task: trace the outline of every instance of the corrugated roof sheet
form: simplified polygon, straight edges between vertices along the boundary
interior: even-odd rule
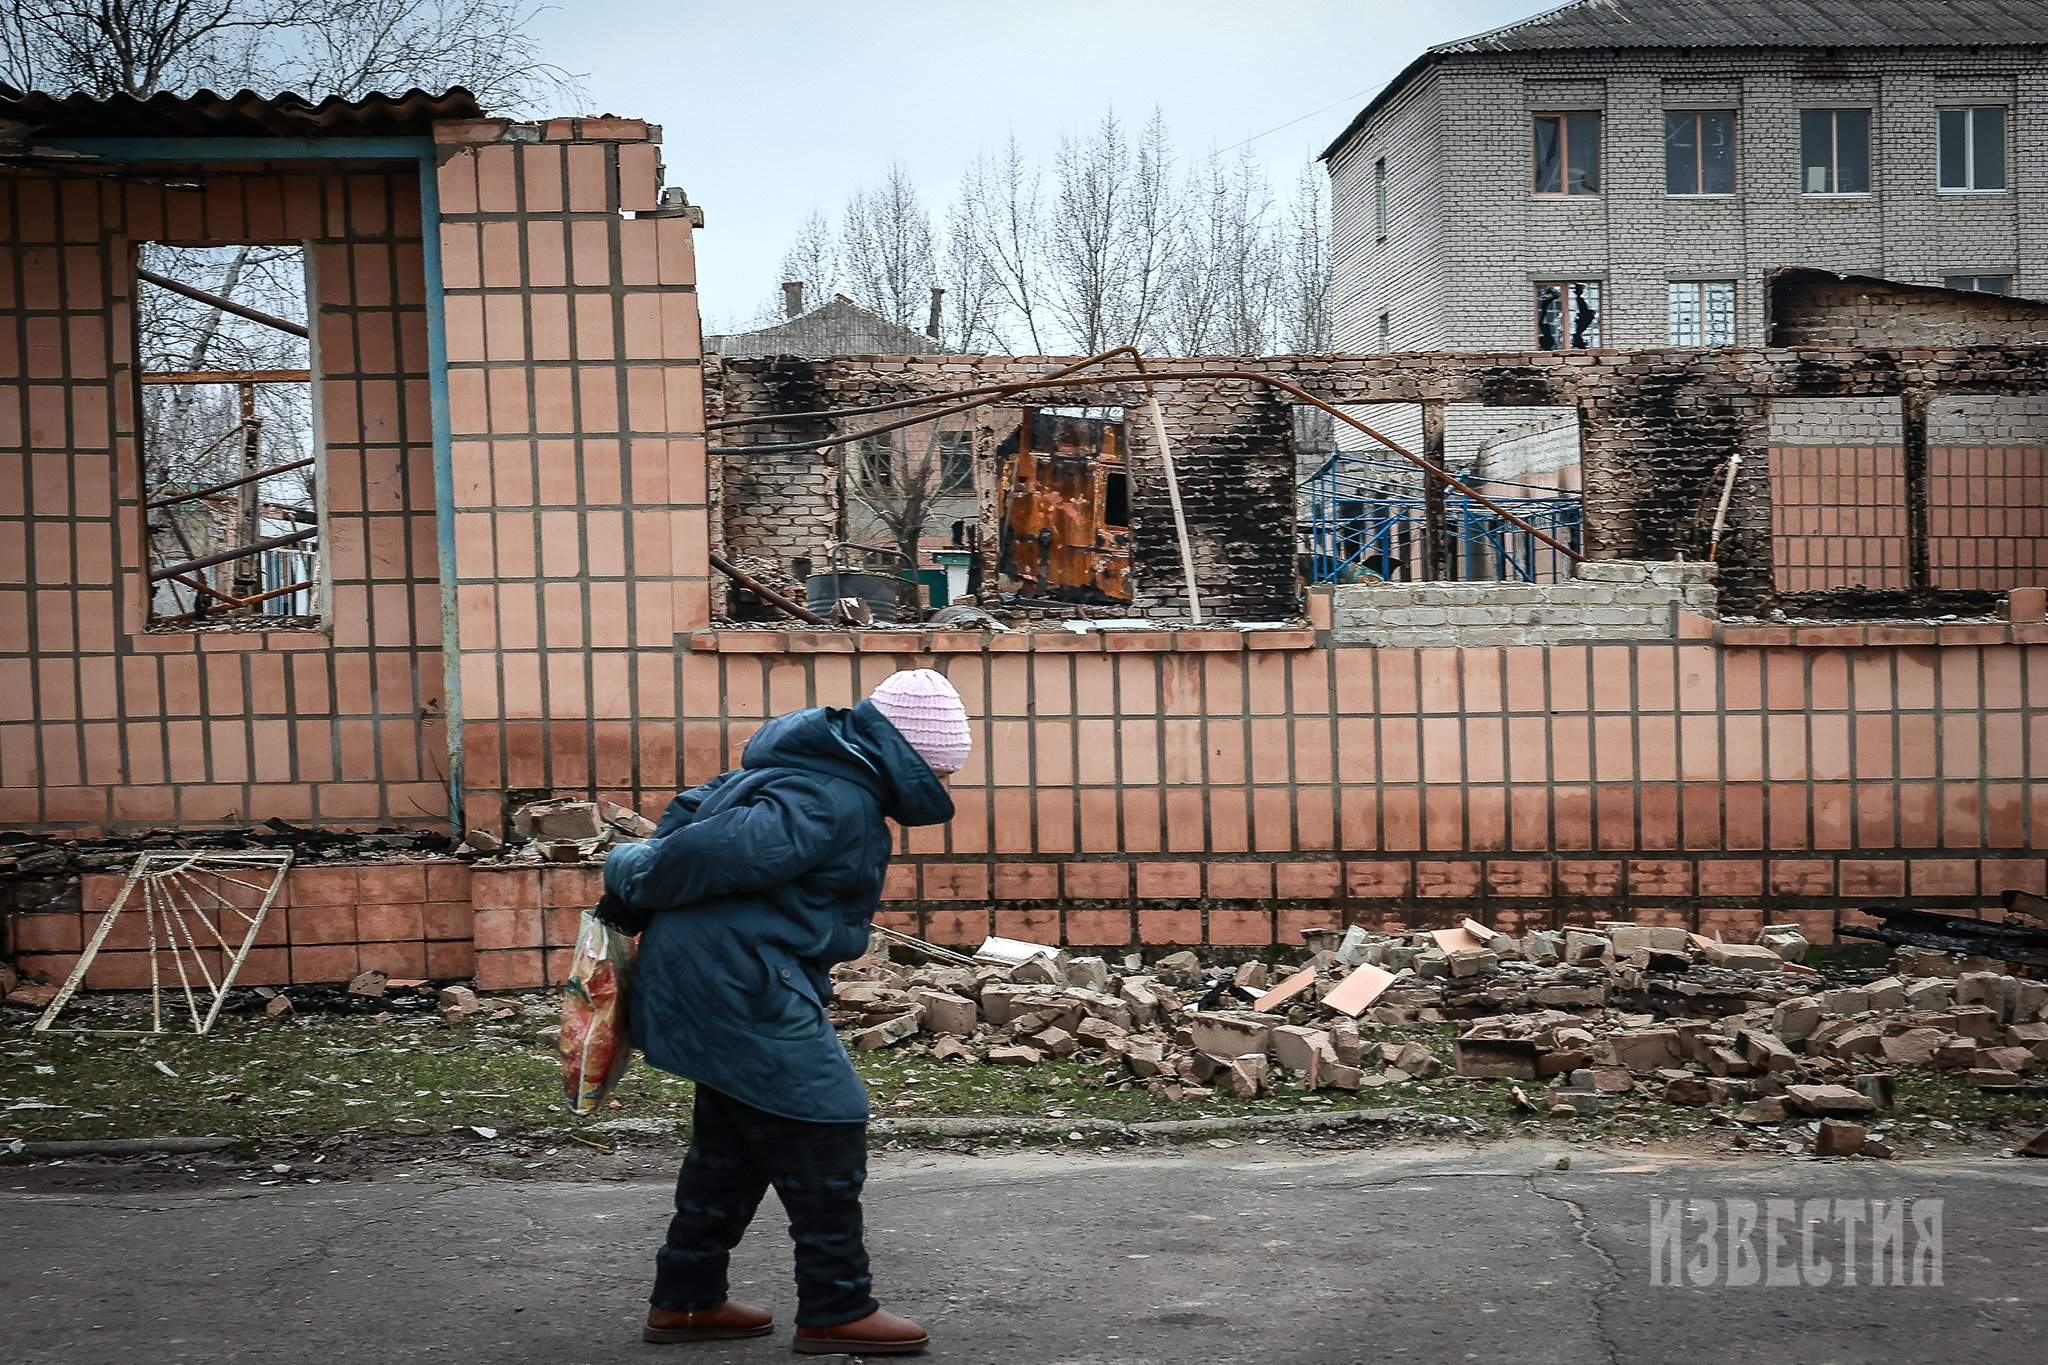
[[[1576,0],[1488,32],[1434,46],[1431,53],[1547,50],[1588,47],[1846,47],[2032,45],[2048,42],[2048,0]]]
[[[853,355],[937,354],[946,348],[924,333],[894,323],[838,294],[821,307],[780,323],[752,331],[705,337],[705,350],[735,359],[793,356],[816,359]]]
[[[164,92],[142,99],[123,94],[105,97],[76,93],[65,95],[22,91],[0,83],[0,119],[27,124],[33,134],[48,137],[322,137],[423,135],[439,120],[477,118],[482,112],[472,92],[457,86],[437,94],[417,89],[395,96],[377,93],[353,99],[332,96],[316,101],[290,91],[264,96],[248,90],[225,96],[206,89],[187,95]]]
[[[1447,57],[1503,52],[1633,48],[1843,48],[2048,46],[2048,0],[1575,0],[1509,25],[1428,48],[1382,89],[1322,154],[1327,159],[1416,76]]]

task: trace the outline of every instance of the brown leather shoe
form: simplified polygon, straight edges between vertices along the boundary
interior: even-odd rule
[[[797,1327],[793,1343],[794,1352],[804,1354],[903,1355],[922,1353],[929,1344],[929,1336],[919,1324],[903,1316],[879,1308],[864,1318],[829,1327]]]
[[[744,1338],[765,1335],[773,1329],[772,1314],[757,1306],[729,1299],[717,1307],[702,1310],[678,1311],[649,1306],[642,1339],[648,1343],[669,1344]]]

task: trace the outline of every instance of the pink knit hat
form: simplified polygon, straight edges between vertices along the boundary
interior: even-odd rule
[[[941,673],[928,669],[900,671],[885,679],[871,695],[869,699],[937,774],[954,773],[963,766],[971,750],[971,736],[966,714],[957,690]]]

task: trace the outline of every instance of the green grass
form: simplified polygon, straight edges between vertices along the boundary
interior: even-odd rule
[[[221,1135],[261,1144],[325,1139],[345,1134],[433,1137],[474,1126],[510,1133],[576,1133],[611,1119],[687,1126],[691,1085],[635,1060],[602,1115],[577,1120],[561,1109],[553,1001],[534,996],[510,1019],[447,1026],[429,1012],[400,1013],[382,1023],[364,1015],[305,1014],[283,1024],[229,1014],[206,1039],[179,1032],[150,1037],[31,1034],[20,1017],[0,1037],[0,1150],[12,1140]],[[1620,1139],[1675,1137],[1712,1128],[1708,1110],[1667,1106],[1644,1091],[1593,1118],[1550,1120],[1542,1081],[1517,1083],[1539,1112],[1518,1114],[1510,1102],[1514,1082],[1449,1077],[1346,1092],[1306,1092],[1286,1078],[1271,1096],[1249,1102],[1199,1090],[1170,1101],[1131,1079],[1120,1067],[1067,1060],[1026,1067],[946,1064],[900,1049],[854,1054],[879,1117],[966,1116],[1145,1120],[1341,1111],[1396,1106],[1462,1120],[1474,1138],[1529,1130]],[[1946,1076],[1900,1073],[1900,1104],[1887,1118],[1901,1138],[1942,1141],[1984,1130],[2030,1132],[2048,1121],[2048,1102],[1978,1091]],[[1371,1033],[1375,1039],[1423,1041],[1447,1061],[1453,1026]],[[94,1024],[133,1023],[95,1010]]]

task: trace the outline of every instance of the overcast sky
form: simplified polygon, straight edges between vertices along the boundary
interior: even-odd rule
[[[1092,122],[1109,102],[1138,124],[1158,105],[1184,156],[1251,139],[1279,188],[1338,134],[1364,101],[1424,47],[1553,8],[1556,0],[1027,0],[998,5],[932,0],[566,0],[538,21],[542,51],[585,78],[594,111],[641,117],[663,125],[667,179],[704,207],[708,223],[697,239],[706,330],[746,318],[775,290],[783,250],[813,207],[835,220],[848,191],[876,179],[892,159],[905,164],[938,219],[967,161],[1014,133],[1028,150],[1048,155],[1062,132]]]

